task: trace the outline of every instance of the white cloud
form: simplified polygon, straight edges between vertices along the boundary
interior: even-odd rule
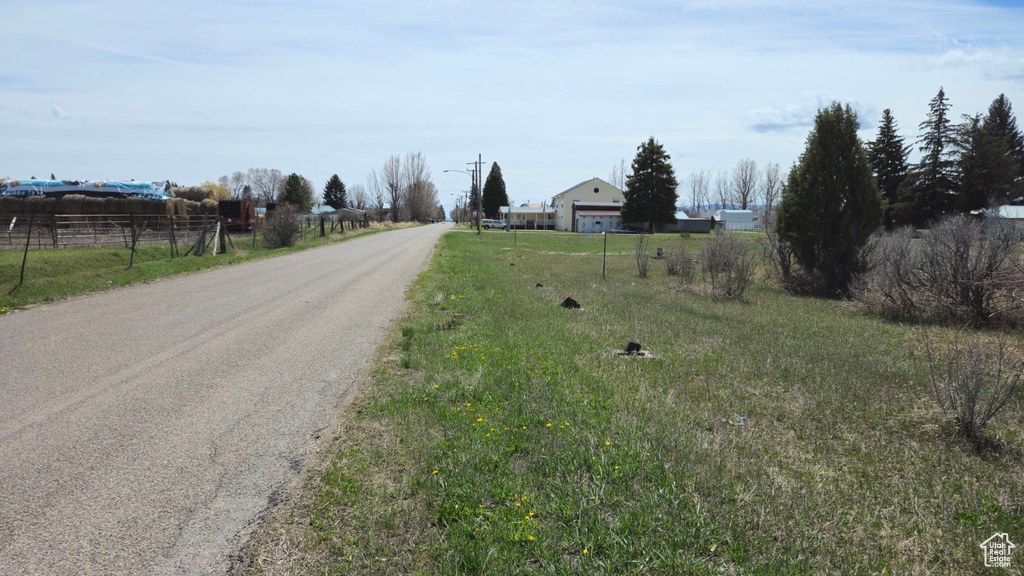
[[[78,114],[72,113],[64,110],[57,105],[53,105],[50,110],[50,116],[55,119],[62,120],[80,120],[81,118]]]
[[[847,104],[857,113],[862,129],[869,129],[874,126],[875,118],[878,114],[877,107],[860,102],[856,99],[837,98],[823,92],[812,92],[800,94],[796,102],[780,105],[764,107],[749,111],[746,116],[751,129],[757,132],[768,132],[798,130],[803,132],[812,127],[818,111],[836,102]]]

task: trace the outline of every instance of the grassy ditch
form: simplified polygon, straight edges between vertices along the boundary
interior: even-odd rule
[[[979,544],[997,531],[1024,537],[1024,404],[1019,397],[989,430],[1004,448],[983,455],[951,434],[932,398],[926,375],[910,353],[915,329],[867,316],[840,303],[793,297],[765,284],[755,284],[742,302],[715,300],[698,290],[682,289],[657,260],[646,280],[637,277],[632,237],[610,237],[607,282],[601,279],[600,237],[520,233],[515,246],[509,234],[447,234],[441,242],[431,266],[412,289],[412,311],[393,337],[369,387],[348,413],[326,472],[311,479],[285,544],[266,539],[247,569],[256,573],[302,571],[339,574],[672,574],[975,573],[985,570]],[[630,339],[656,354],[654,359],[617,356]],[[701,242],[659,235],[653,248]],[[557,304],[568,295],[582,303],[583,310],[563,310]]]
[[[7,311],[38,303],[56,300],[78,294],[153,280],[165,277],[312,248],[392,229],[375,223],[372,228],[351,232],[332,234],[322,238],[311,235],[293,247],[278,249],[263,248],[260,241],[253,249],[250,236],[234,238],[235,248],[224,254],[171,258],[166,244],[148,244],[137,247],[134,265],[129,269],[130,249],[121,247],[93,247],[55,250],[30,250],[27,259],[24,284],[12,293],[7,293],[19,282],[23,250],[0,250],[0,309]]]

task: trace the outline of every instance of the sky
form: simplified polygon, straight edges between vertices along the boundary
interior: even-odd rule
[[[817,109],[835,100],[850,104],[860,117],[863,140],[873,139],[882,110],[890,107],[907,141],[915,140],[931,99],[944,86],[953,118],[984,111],[1001,92],[1024,111],[1024,0],[861,1],[854,4],[812,0],[606,1],[289,1],[0,0],[0,177],[23,178],[170,180],[188,186],[256,166],[300,173],[320,188],[335,172],[349,185],[361,183],[391,155],[422,151],[430,165],[442,204],[448,209],[471,182],[461,171],[478,156],[500,165],[512,202],[541,201],[594,176],[606,179],[620,160],[631,161],[638,145],[652,135],[666,147],[681,185],[693,170],[730,171],[742,158],[789,167],[799,158]]]

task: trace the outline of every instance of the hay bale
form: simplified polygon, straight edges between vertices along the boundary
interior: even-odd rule
[[[124,209],[123,199],[114,197],[101,198],[103,203],[102,214],[112,215],[124,213],[125,207]]]
[[[147,199],[143,198],[128,198],[124,200],[125,204],[125,213],[130,214],[146,214],[149,208]]]
[[[217,201],[209,199],[204,199],[200,204],[200,213],[210,215],[218,215],[219,205]]]
[[[75,194],[69,194],[59,199],[58,210],[60,214],[73,215],[77,215],[84,214],[83,202],[87,198],[83,195]]]
[[[22,199],[18,197],[5,196],[0,198],[0,214],[21,214],[23,211],[23,203]]]
[[[57,200],[54,198],[50,198],[42,196],[30,196],[25,199],[23,205],[24,209],[24,213],[39,214],[55,214],[57,207]]]
[[[106,199],[98,197],[84,197],[82,204],[82,214],[105,214]]]
[[[190,216],[195,216],[200,214],[200,203],[194,201],[186,200],[186,214]]]

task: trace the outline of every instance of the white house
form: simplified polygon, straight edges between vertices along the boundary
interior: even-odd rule
[[[499,216],[503,222],[507,221],[510,229],[547,230],[555,229],[556,215],[554,209],[543,203],[531,203],[517,207],[504,206],[500,207]]]
[[[748,231],[756,229],[757,225],[754,212],[750,210],[727,210],[723,209],[716,212],[713,218],[714,220],[716,229],[720,227],[728,231]]]
[[[555,211],[555,229],[563,231],[574,230],[574,225],[579,223],[577,213],[573,208],[573,204],[583,204],[590,205],[599,204],[622,205],[624,195],[621,189],[597,177],[580,183],[554,196],[551,205]],[[599,217],[585,216],[583,218],[592,218],[595,223]],[[601,219],[601,226],[605,226],[605,220]],[[597,210],[601,212],[606,212],[606,210]]]

